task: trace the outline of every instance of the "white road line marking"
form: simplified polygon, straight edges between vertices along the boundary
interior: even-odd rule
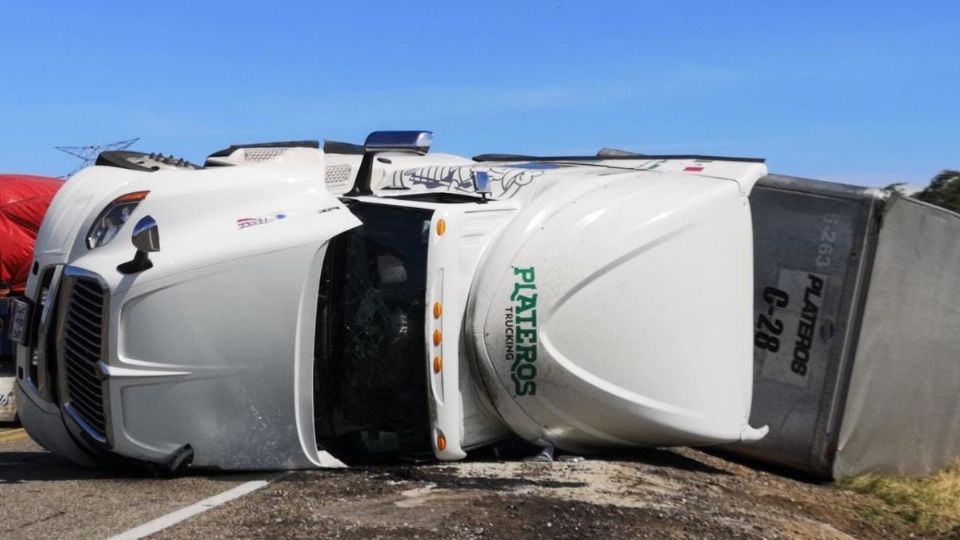
[[[281,475],[277,474],[263,480],[249,481],[219,494],[190,505],[109,538],[108,540],[133,540],[142,538],[160,531],[186,520],[201,513],[246,495],[266,486]]]

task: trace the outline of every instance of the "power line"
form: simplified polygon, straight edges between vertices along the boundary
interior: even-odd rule
[[[101,152],[115,150],[123,150],[138,142],[140,137],[124,140],[99,145],[79,146],[55,146],[56,149],[70,155],[80,159],[82,163],[69,173],[61,177],[65,179],[70,177],[80,170],[94,163]]]

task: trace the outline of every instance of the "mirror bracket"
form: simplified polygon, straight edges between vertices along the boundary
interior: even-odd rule
[[[475,171],[477,170],[471,172],[474,190],[481,195],[481,200],[477,203],[484,204],[488,201],[488,197],[491,192],[490,187],[489,173],[486,171]]]
[[[133,259],[117,266],[118,273],[119,272],[126,275],[138,273],[144,271],[153,267],[153,263],[149,258],[148,253],[143,251],[137,250]]]
[[[135,224],[131,240],[134,246],[137,250],[133,259],[117,266],[118,272],[126,275],[138,273],[153,267],[153,263],[149,258],[149,252],[156,252],[160,250],[159,237],[159,229],[155,219],[150,216],[146,216]]]

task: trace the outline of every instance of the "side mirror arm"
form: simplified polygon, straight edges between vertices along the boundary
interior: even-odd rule
[[[489,174],[485,171],[472,171],[472,177],[473,185],[475,192],[481,194],[481,200],[477,202],[482,204],[487,202],[487,198],[491,192],[490,185]]]
[[[156,252],[160,250],[159,235],[159,229],[155,219],[150,216],[145,216],[135,225],[131,240],[134,246],[137,250],[133,259],[117,266],[118,272],[126,275],[138,273],[153,267],[153,263],[149,258],[149,252]]]

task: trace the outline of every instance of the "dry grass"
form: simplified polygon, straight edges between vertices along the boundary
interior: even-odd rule
[[[870,474],[840,481],[841,488],[875,495],[894,507],[895,511],[909,521],[917,524],[931,531],[942,534],[948,537],[960,539],[960,459],[951,465],[932,476],[920,478],[884,476]]]

